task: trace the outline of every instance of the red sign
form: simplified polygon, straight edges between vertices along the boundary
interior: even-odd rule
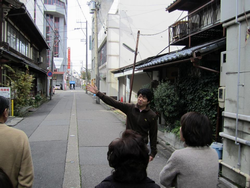
[[[68,47],[68,69],[70,69],[70,60],[71,62],[70,57],[70,47]]]

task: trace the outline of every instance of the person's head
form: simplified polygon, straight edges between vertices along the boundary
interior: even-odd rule
[[[11,181],[7,174],[0,168],[0,187],[3,188],[13,188],[12,182]]]
[[[7,121],[8,115],[9,106],[9,102],[5,97],[1,96],[0,97],[0,119],[1,117],[2,121],[4,121],[3,123]]]
[[[140,89],[137,93],[138,101],[138,106],[147,106],[149,104],[153,97],[153,94],[151,90],[149,89],[144,88]]]
[[[211,145],[212,141],[212,128],[209,120],[208,117],[197,112],[188,112],[181,117],[181,128],[180,130],[181,140],[185,142],[186,145],[194,147],[200,147],[207,146]]]
[[[114,140],[109,144],[107,156],[110,166],[114,168],[113,173],[114,180],[119,182],[130,183],[140,182],[148,176],[146,171],[149,160],[149,151],[141,135],[132,130],[127,130],[123,132],[121,137]]]

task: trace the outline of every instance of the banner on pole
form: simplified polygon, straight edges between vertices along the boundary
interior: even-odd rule
[[[70,61],[71,63],[70,54],[70,47],[68,47],[68,68],[66,69],[70,69]]]

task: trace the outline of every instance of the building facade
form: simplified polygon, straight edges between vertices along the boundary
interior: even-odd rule
[[[100,79],[100,90],[108,95],[119,99],[123,98],[127,98],[128,90],[125,88],[130,88],[131,75],[127,77],[123,75],[121,79],[113,74],[111,71],[134,63],[137,40],[138,38],[138,53],[136,57],[136,61],[139,61],[151,56],[155,55],[165,48],[168,40],[167,29],[166,29],[169,22],[170,21],[165,19],[167,13],[166,12],[164,7],[165,1],[157,0],[159,1],[131,1],[133,0],[125,1],[126,0],[119,1],[108,0],[104,1],[95,1],[95,9],[89,8],[97,11],[98,52],[98,63]],[[92,37],[93,50],[92,55],[92,71],[95,70],[95,52],[94,54],[95,46],[94,27],[93,28]],[[146,84],[150,82],[151,78],[141,71],[140,73],[142,77],[141,80]],[[143,83],[134,87],[133,99],[136,99],[136,90],[144,85]],[[92,78],[95,78],[95,72],[93,71]],[[93,25],[95,25],[95,20],[93,15]],[[138,37],[138,31],[140,31],[139,40]],[[172,17],[171,19],[175,19],[177,17]],[[161,31],[163,33],[156,34]]]
[[[61,85],[62,89],[66,89],[67,71],[67,7],[68,5],[67,0],[37,0],[33,1],[21,0],[26,6],[35,23],[40,30],[43,35],[46,39],[46,41],[50,47],[50,50],[47,51],[47,58],[42,60],[47,62],[47,69],[53,72],[53,85]]]
[[[249,59],[250,43],[249,39],[250,31],[250,1],[227,0],[229,1],[222,1],[221,6],[221,21],[226,31],[226,50],[221,53],[220,94],[219,98],[223,112],[223,130],[220,134],[223,138],[223,155],[221,163],[222,165],[222,175],[233,182],[243,187],[250,187],[250,111],[249,107],[250,103],[250,85],[249,81],[250,77],[249,73],[250,69]]]
[[[47,44],[45,39],[37,27],[34,23],[32,18],[26,10],[26,6],[22,3],[18,1],[14,0],[7,0],[5,1],[1,1],[0,8],[2,14],[0,14],[0,33],[0,42],[1,46],[0,50],[1,52],[0,63],[1,68],[0,75],[0,82],[2,86],[7,86],[12,87],[13,82],[12,79],[14,78],[13,71],[16,73],[28,73],[33,76],[34,80],[32,89],[29,94],[32,96],[39,94],[46,96],[47,90],[47,67],[46,62],[42,61],[42,59],[46,59],[47,51],[50,48]]]

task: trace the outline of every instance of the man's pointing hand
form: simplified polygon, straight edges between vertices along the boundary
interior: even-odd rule
[[[88,91],[93,92],[91,93],[97,94],[98,92],[98,90],[96,86],[95,85],[93,86],[89,84],[86,86],[86,87]]]

